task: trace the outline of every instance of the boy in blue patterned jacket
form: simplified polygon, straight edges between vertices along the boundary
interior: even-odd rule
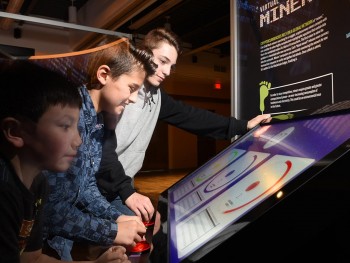
[[[77,156],[67,173],[59,173],[45,172],[49,182],[50,192],[49,199],[44,211],[47,219],[44,223],[45,230],[46,248],[51,254],[53,249],[62,260],[72,260],[71,251],[74,241],[79,241],[107,246],[117,244],[129,247],[135,246],[137,242],[143,240],[146,230],[139,217],[123,215],[105,199],[97,188],[95,174],[98,170],[101,159],[104,124],[103,113],[107,113],[116,116],[120,115],[126,106],[130,103],[135,103],[139,89],[148,74],[153,74],[155,70],[155,65],[152,60],[153,56],[150,51],[137,49],[125,41],[117,41],[118,43],[94,52],[89,60],[88,77],[86,84],[79,88],[83,103],[80,113],[79,128],[83,142],[78,151]]]

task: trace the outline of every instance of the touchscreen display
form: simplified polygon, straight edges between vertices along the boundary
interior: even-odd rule
[[[219,154],[172,186],[167,190],[168,198],[168,215],[169,263],[176,263],[180,262],[213,239],[227,228],[233,225],[244,227],[244,224],[237,222],[243,216],[273,195],[282,193],[283,187],[287,185],[297,177],[301,177],[306,170],[313,166],[321,167],[325,162],[321,160],[345,142],[350,138],[350,112],[338,112],[331,115],[317,115],[301,119],[296,119],[274,123],[257,127],[233,143]],[[345,146],[342,153],[348,150]]]

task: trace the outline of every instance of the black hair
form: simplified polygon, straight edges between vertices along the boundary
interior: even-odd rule
[[[67,80],[61,73],[55,72],[49,69],[40,66],[29,60],[0,60],[0,120],[9,117],[24,117],[36,122],[47,110],[51,106],[59,105],[76,107],[81,108],[82,102],[77,86]]]

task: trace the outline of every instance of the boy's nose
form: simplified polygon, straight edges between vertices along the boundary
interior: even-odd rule
[[[138,92],[136,91],[134,92],[130,95],[128,100],[130,101],[128,102],[135,103],[136,103],[137,99]]]

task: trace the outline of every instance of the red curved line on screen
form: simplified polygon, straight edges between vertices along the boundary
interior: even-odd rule
[[[228,210],[227,210],[222,213],[226,214],[237,210],[240,209],[245,206],[253,202],[258,199],[265,194],[272,188],[276,185],[285,177],[286,177],[290,170],[292,166],[292,162],[289,160],[288,160],[284,163],[286,163],[287,167],[286,171],[284,172],[282,177],[278,180],[272,186],[262,193],[250,201],[246,203],[245,204],[235,208]]]

